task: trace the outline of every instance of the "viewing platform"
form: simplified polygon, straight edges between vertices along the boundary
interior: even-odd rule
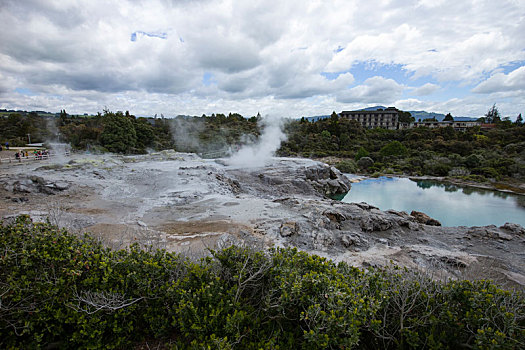
[[[5,150],[0,151],[0,164],[16,164],[31,161],[38,161],[47,160],[58,155],[56,151],[49,150],[38,147],[10,147],[9,150]],[[67,156],[71,155],[69,150],[64,153],[60,153],[60,155]],[[24,151],[23,155],[16,156],[16,154]],[[40,154],[35,154],[34,151],[40,151]],[[25,155],[27,151],[27,156]]]

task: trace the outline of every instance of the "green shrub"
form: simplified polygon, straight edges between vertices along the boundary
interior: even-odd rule
[[[372,166],[374,163],[373,159],[369,157],[361,157],[357,163],[357,164],[360,168],[365,170]]]
[[[483,176],[487,178],[498,179],[499,179],[500,175],[497,170],[491,167],[482,167],[478,168],[472,169],[472,173],[474,174]]]
[[[398,141],[393,141],[381,148],[380,153],[383,157],[394,156],[399,156],[406,155],[408,152],[407,148],[400,142]]]
[[[32,223],[28,217],[19,217],[14,224],[0,223],[0,348],[64,348],[123,348],[140,344],[152,339],[175,348],[259,349],[264,348],[296,349],[353,348],[492,348],[513,349],[522,348],[525,341],[525,302],[522,293],[505,291],[489,281],[462,281],[436,282],[421,273],[395,268],[363,270],[293,249],[275,249],[259,251],[237,246],[211,252],[210,256],[195,262],[160,250],[144,250],[135,245],[126,250],[110,251],[88,236],[77,237],[48,224]]]
[[[476,154],[470,154],[465,160],[465,165],[469,168],[475,168],[480,166],[483,160],[484,159],[480,156]]]
[[[365,157],[369,155],[369,153],[365,148],[361,146],[358,150],[355,156],[355,160],[358,161],[363,157]]]
[[[345,160],[344,160],[335,164],[335,167],[339,170],[344,173],[355,173],[357,170],[357,165],[353,160],[349,159]]]

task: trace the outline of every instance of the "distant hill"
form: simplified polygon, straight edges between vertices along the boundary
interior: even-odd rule
[[[417,122],[420,118],[422,122],[425,119],[431,118],[435,118],[439,121],[441,121],[445,118],[445,114],[436,113],[432,112],[420,111],[409,111],[408,110],[415,119]],[[478,118],[462,117],[453,116],[454,120],[457,121],[474,121]]]
[[[411,113],[412,117],[414,117],[416,121],[433,118],[438,119],[436,120],[441,121],[445,118],[445,114],[431,112],[421,111],[407,111]]]
[[[324,119],[330,118],[330,115],[324,115],[320,116],[316,116],[308,117],[303,117],[307,120],[311,122],[313,122]]]
[[[376,106],[372,107],[369,107],[361,109],[358,110],[367,111],[374,111],[379,109],[383,109],[383,110],[387,108],[388,107],[382,106]]]

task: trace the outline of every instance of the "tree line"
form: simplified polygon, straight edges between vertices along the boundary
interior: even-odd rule
[[[136,117],[128,112],[112,112],[107,110],[94,116],[72,116],[62,110],[59,117],[40,117],[37,113],[33,112],[23,114],[17,113],[12,113],[5,117],[0,117],[0,141],[7,142],[13,146],[23,146],[27,144],[29,133],[32,142],[60,142],[69,143],[75,149],[126,154],[140,154],[152,150],[175,149],[182,152],[205,152],[224,149],[231,145],[249,142],[258,136],[259,130],[258,121],[261,116],[255,116],[247,119],[236,113],[225,114],[214,114],[210,116],[192,117],[182,116],[174,118],[152,118]]]
[[[287,141],[283,143],[279,151],[280,156],[297,156],[314,158],[335,157],[339,159],[338,168],[347,173],[424,175],[461,177],[469,180],[484,181],[489,179],[525,181],[525,128],[519,119],[514,123],[507,120],[496,120],[493,128],[489,129],[474,127],[459,132],[450,127],[430,129],[425,127],[397,130],[388,130],[380,128],[364,129],[358,122],[341,118],[334,112],[330,118],[313,122],[304,119],[292,121],[286,125]],[[492,118],[498,113],[494,106],[487,114]]]
[[[477,181],[498,180],[525,181],[525,128],[520,118],[513,122],[501,118],[495,104],[489,110],[484,118],[494,123],[494,128],[484,130],[475,126],[465,131],[457,131],[450,127],[434,129],[422,127],[402,130],[364,129],[358,122],[339,117],[335,112],[328,118],[310,122],[306,119],[288,120],[284,127],[287,138],[278,151],[279,156],[296,156],[313,158],[334,157],[338,159],[337,167],[344,172],[374,174],[393,174],[451,176]],[[34,112],[25,115],[13,114],[0,119],[0,139],[14,145],[25,145],[29,133],[33,142],[43,142],[53,140],[70,143],[73,148],[95,151],[129,154],[145,153],[149,150],[174,149],[181,152],[216,153],[232,147],[255,142],[260,134],[259,115],[247,119],[237,113],[204,115],[197,117],[180,116],[172,119],[135,117],[128,112],[112,112],[107,110],[94,116],[71,116],[62,110],[59,118],[40,117]],[[401,112],[402,120],[410,121],[410,113]]]

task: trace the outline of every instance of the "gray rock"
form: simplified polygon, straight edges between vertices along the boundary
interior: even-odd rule
[[[360,226],[363,231],[368,232],[385,231],[393,227],[392,221],[389,220],[382,216],[376,215],[370,215],[362,218],[361,217]]]
[[[466,232],[471,236],[483,239],[497,239],[509,241],[513,239],[513,236],[503,232],[494,225],[488,225],[490,226],[476,227],[472,227]]]
[[[460,258],[452,256],[441,256],[439,259],[439,260],[449,266],[456,268],[463,268],[468,267],[468,264]]]
[[[26,193],[31,193],[35,190],[29,186],[19,183],[15,183],[14,187],[13,192]]]
[[[60,191],[61,191],[65,190],[69,188],[69,184],[65,182],[58,182],[54,183],[54,188],[55,188]]]
[[[296,222],[284,222],[286,223],[282,223],[280,229],[280,235],[283,237],[289,237],[293,235],[297,234],[298,230]]]
[[[346,220],[346,218],[344,214],[338,211],[332,210],[325,210],[323,213],[323,215],[329,218],[332,222],[341,223],[341,222]]]
[[[367,247],[368,245],[368,240],[367,240],[360,235],[356,233],[346,233],[341,236],[341,241],[344,247],[348,248]]]
[[[359,202],[361,203],[354,203],[355,205],[364,210],[365,210],[380,209],[376,207],[364,202]]]
[[[500,226],[500,229],[508,231],[510,234],[515,235],[520,235],[524,236],[525,234],[525,227],[524,229],[521,225],[512,223],[505,223],[504,225]]]

